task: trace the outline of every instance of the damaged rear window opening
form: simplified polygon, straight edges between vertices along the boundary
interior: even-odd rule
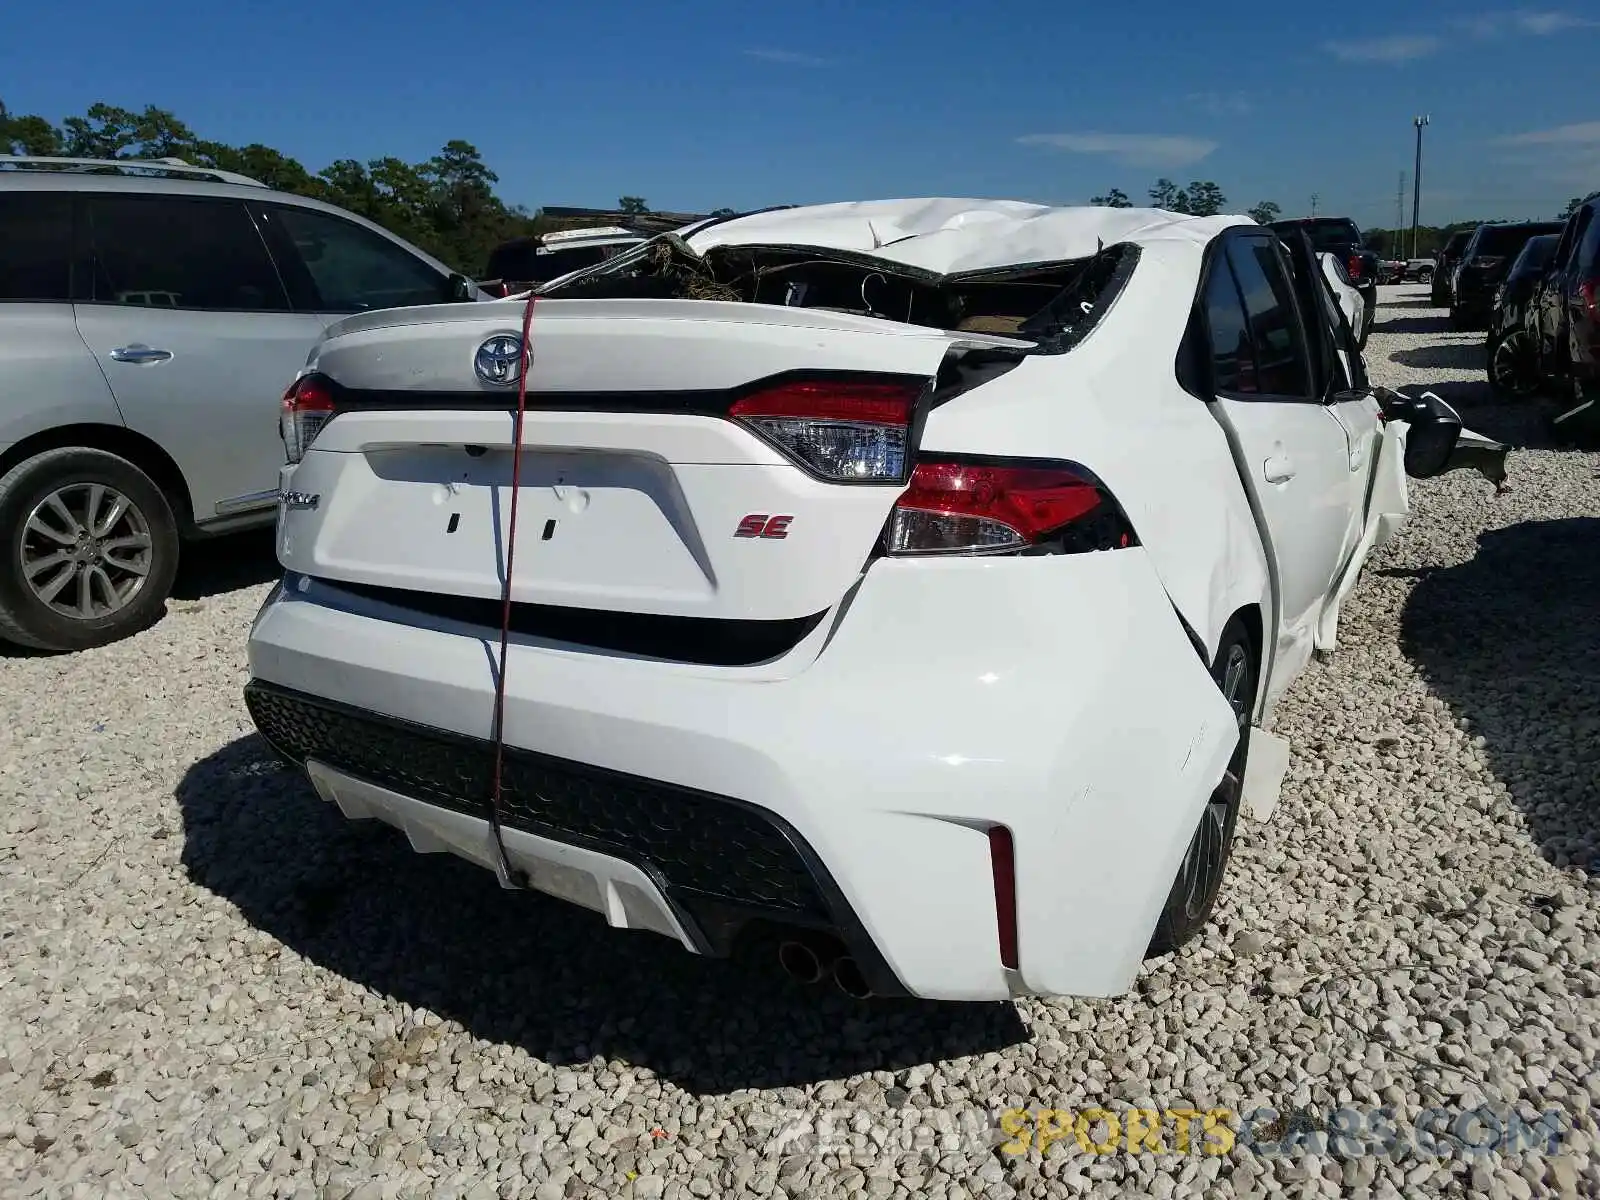
[[[1129,242],[1112,245],[1087,258],[942,276],[862,254],[802,246],[766,245],[720,245],[698,254],[681,236],[665,233],[604,263],[534,289],[539,294],[568,299],[689,299],[820,309],[901,322],[940,330],[1022,339],[1047,353],[1069,350],[1090,332],[1122,291],[1138,259],[1140,249]]]

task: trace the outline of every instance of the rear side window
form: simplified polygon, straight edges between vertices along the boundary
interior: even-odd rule
[[[403,247],[351,221],[319,211],[285,205],[273,207],[272,214],[297,253],[316,290],[314,307],[323,312],[350,312],[442,303],[448,299],[447,277]]]
[[[1252,394],[1258,391],[1254,362],[1255,351],[1237,287],[1225,256],[1218,256],[1211,269],[1204,298],[1205,321],[1208,329],[1213,389],[1219,393]]]
[[[1594,218],[1595,209],[1589,209],[1590,215],[1587,230],[1579,249],[1578,262],[1583,271],[1591,273],[1600,273],[1600,221]]]
[[[1241,237],[1229,243],[1228,254],[1243,300],[1252,342],[1256,350],[1257,387],[1261,393],[1280,397],[1310,397],[1310,390],[1307,348],[1293,297],[1292,286],[1273,240],[1262,237]]]
[[[194,197],[92,194],[85,197],[92,250],[90,262],[91,296],[95,302],[165,308],[229,311],[287,311],[288,297],[252,219],[240,201]]]
[[[66,193],[20,191],[0,193],[0,301],[67,301],[70,297],[71,196]]]

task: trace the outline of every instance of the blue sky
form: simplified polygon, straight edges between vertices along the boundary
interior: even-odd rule
[[[1301,216],[1319,193],[1319,212],[1350,214],[1365,226],[1394,224],[1400,172],[1412,169],[1412,114],[1426,112],[1423,221],[1552,215],[1573,195],[1600,187],[1600,110],[1594,84],[1600,57],[1600,7],[1464,8],[1457,4],[1347,3],[1315,7],[1147,0],[1137,5],[818,2],[772,6],[717,1],[444,7],[420,0],[332,5],[295,0],[156,0],[131,19],[125,3],[73,0],[65,39],[61,6],[11,3],[0,14],[0,96],[12,110],[62,119],[98,99],[136,109],[150,102],[174,111],[206,137],[274,145],[318,170],[336,157],[424,159],[456,136],[478,145],[512,203],[609,205],[626,193],[673,211],[908,195],[974,195],[1073,203],[1117,185],[1139,200],[1155,177],[1217,180],[1236,212],[1266,198]]]

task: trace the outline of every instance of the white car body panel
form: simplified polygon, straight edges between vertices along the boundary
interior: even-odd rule
[[[1082,259],[1131,241],[1140,258],[1087,334],[1071,343],[947,330],[866,314],[738,300],[535,298],[512,599],[520,612],[679,623],[712,637],[759,622],[813,622],[776,652],[723,665],[666,640],[630,650],[530,623],[511,633],[505,675],[505,747],[555,766],[533,800],[551,813],[561,770],[604,772],[670,808],[684,795],[765,815],[794,842],[851,947],[868,947],[895,987],[932,999],[984,1000],[1026,993],[1116,995],[1132,983],[1198,822],[1240,741],[1240,723],[1210,672],[1231,618],[1262,626],[1260,684],[1242,701],[1258,756],[1244,775],[1249,811],[1269,813],[1287,765],[1287,745],[1265,733],[1273,705],[1315,649],[1332,646],[1339,609],[1368,554],[1405,520],[1404,434],[1368,395],[1324,404],[1205,399],[1182,390],[1178,360],[1208,245],[1247,217],[1188,218],[1151,210],[1055,210],[1027,204],[951,199],[819,206],[709,223],[670,241],[699,253],[734,245],[837,253],[848,270],[876,262],[944,276]],[[351,399],[283,475],[278,550],[287,573],[251,627],[252,714],[270,738],[277,703],[482,747],[492,735],[516,392],[476,377],[473,356],[488,339],[519,335],[524,306],[506,303],[359,314],[333,328],[305,367]],[[875,550],[906,485],[827,482],[708,400],[819,368],[929,380],[914,439],[916,455],[1064,461],[1092,474],[1137,537],[1034,554],[886,556]],[[282,745],[347,813],[397,824],[420,850],[444,849],[501,871],[500,848],[531,885],[710,953],[707,931],[683,916],[673,882],[618,853],[507,827],[497,843],[476,795],[453,810]],[[1005,966],[990,829],[1012,830],[1019,963]],[[791,515],[786,537],[734,536],[750,513]],[[962,355],[1001,368],[959,387]]]
[[[748,800],[802,828],[901,979],[917,994],[940,999],[999,999],[1018,990],[1112,995],[1128,987],[1195,820],[1238,737],[1229,710],[1165,605],[1146,555],[1138,552],[1000,562],[982,560],[889,562],[867,574],[824,653],[786,679],[580,652],[518,636],[507,666],[507,744]],[[252,675],[350,705],[480,738],[490,733],[494,692],[481,629],[383,620],[383,608],[314,584],[276,596],[258,621],[249,644]],[[1022,979],[1010,982],[999,960],[984,822],[1009,821],[1026,830],[1040,808],[1052,814],[1050,835],[1017,837]],[[991,621],[995,571],[1018,565],[1004,622]],[[847,822],[830,818],[838,797],[851,798]],[[1144,852],[1133,861],[1122,850],[1135,830]],[[933,873],[937,889],[906,886]],[[1060,639],[1061,628],[1085,630],[1085,637]],[[1064,727],[1083,732],[1063,743]]]

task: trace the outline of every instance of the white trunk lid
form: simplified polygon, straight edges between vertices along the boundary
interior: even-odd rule
[[[764,620],[810,617],[833,606],[860,575],[902,485],[828,482],[813,476],[760,436],[718,412],[745,386],[793,371],[866,372],[932,380],[952,347],[1028,344],[938,331],[826,311],[692,301],[541,300],[534,310],[512,601],[626,613]],[[514,387],[486,385],[474,373],[474,355],[488,338],[520,334],[521,304],[448,307],[359,316],[336,326],[308,366],[338,384],[342,411],[322,429],[288,486],[303,499],[285,507],[279,554],[286,569],[336,581],[484,600],[501,596],[510,516]],[[755,518],[790,517],[770,528],[784,537],[735,536]]]

